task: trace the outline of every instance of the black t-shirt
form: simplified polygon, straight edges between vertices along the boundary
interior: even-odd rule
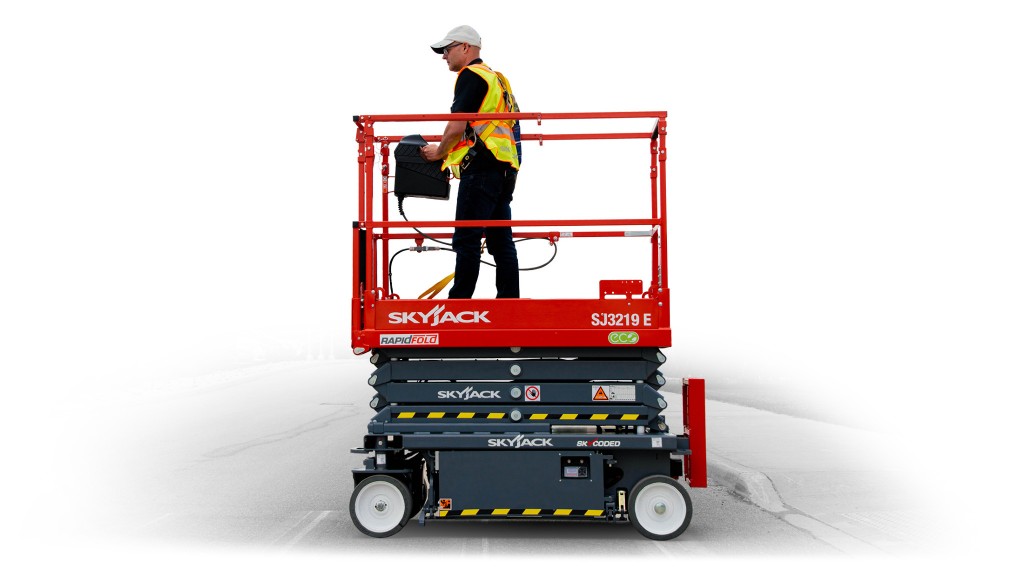
[[[459,74],[456,82],[454,98],[451,108],[451,113],[478,113],[485,99],[488,89],[488,84],[480,75],[464,68]],[[480,139],[477,139],[475,147],[476,154],[466,171],[478,169],[504,169],[508,165],[497,160]],[[479,64],[483,61],[479,58],[472,61],[470,65]]]

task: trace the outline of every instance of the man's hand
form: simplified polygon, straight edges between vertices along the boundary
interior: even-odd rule
[[[435,144],[429,144],[420,148],[421,157],[425,160],[429,162],[437,161],[442,159],[444,155],[441,154],[439,150],[439,146]]]
[[[421,157],[430,162],[444,159],[447,155],[449,150],[453,148],[461,139],[468,126],[466,121],[454,121],[449,121],[442,136],[441,141],[437,144],[429,144],[420,148]]]

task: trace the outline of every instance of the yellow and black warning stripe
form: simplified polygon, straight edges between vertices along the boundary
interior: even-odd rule
[[[441,510],[437,512],[438,517],[445,518],[490,517],[554,517],[577,518],[598,518],[606,516],[606,511],[602,509],[590,510],[525,508],[509,509],[498,508],[496,509],[473,509],[451,510]]]
[[[483,419],[504,419],[508,415],[504,412],[398,412],[395,417],[398,419],[474,419],[478,420]]]
[[[644,416],[640,414],[577,413],[536,413],[524,415],[524,421],[546,421],[550,420],[557,421],[638,421]],[[509,415],[504,412],[414,412],[400,411],[395,414],[395,419],[465,420],[504,419]]]
[[[528,415],[527,420],[558,420],[562,421],[583,420],[614,421],[635,421],[641,418],[642,414],[618,414],[596,413],[577,414],[571,413],[556,414],[537,413]]]

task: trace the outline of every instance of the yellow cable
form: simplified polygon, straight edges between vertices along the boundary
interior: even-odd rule
[[[425,296],[432,300],[455,276],[454,272],[439,281],[429,288],[418,297],[419,299],[423,299]]]

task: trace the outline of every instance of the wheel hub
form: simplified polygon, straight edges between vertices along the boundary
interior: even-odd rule
[[[654,505],[654,511],[660,515],[664,515],[667,510],[667,507],[664,502],[659,502]]]
[[[383,500],[378,500],[374,503],[373,508],[378,512],[383,512],[387,510],[388,506],[387,502]]]

